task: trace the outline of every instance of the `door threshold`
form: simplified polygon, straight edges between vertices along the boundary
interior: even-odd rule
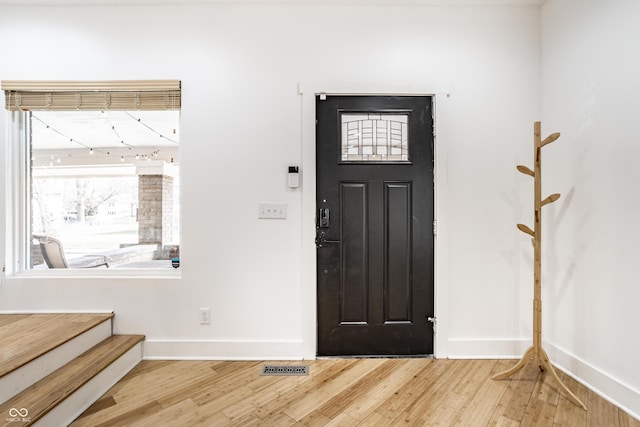
[[[343,355],[327,356],[323,356],[317,355],[316,359],[320,360],[341,359],[433,359],[435,355],[431,354],[420,354],[418,355]]]

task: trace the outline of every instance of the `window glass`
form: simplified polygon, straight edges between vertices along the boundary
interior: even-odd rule
[[[155,111],[27,111],[29,126],[25,127],[30,149],[27,221],[30,227],[30,269],[61,268],[171,268],[171,259],[179,256],[180,235],[179,220],[179,110]]]

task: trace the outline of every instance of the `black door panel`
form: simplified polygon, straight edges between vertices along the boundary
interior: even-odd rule
[[[429,354],[433,353],[433,329],[427,318],[433,315],[433,237],[432,233],[433,211],[433,128],[430,97],[329,96],[324,100],[317,99],[317,165],[318,249],[318,355],[406,355]],[[341,113],[408,114],[408,158],[401,161],[346,161],[341,154]],[[400,145],[396,132],[390,124],[379,127],[376,120],[369,120],[348,132],[360,141],[370,141],[371,134],[380,134],[381,141],[388,141],[388,146],[357,148],[362,151],[390,153]]]

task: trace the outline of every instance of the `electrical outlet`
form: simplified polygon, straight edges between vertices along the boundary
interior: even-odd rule
[[[203,325],[207,325],[211,323],[211,309],[209,308],[200,308],[200,324]]]

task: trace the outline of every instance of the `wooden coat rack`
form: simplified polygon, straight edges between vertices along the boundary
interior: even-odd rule
[[[553,133],[543,140],[541,138],[541,122],[534,122],[534,170],[522,165],[517,166],[518,171],[534,178],[534,230],[523,224],[517,224],[518,229],[531,237],[534,249],[534,289],[533,312],[533,345],[529,347],[516,365],[501,373],[496,374],[492,378],[498,380],[507,378],[525,366],[530,359],[539,365],[541,371],[548,371],[559,387],[568,397],[570,401],[586,410],[586,406],[563,384],[549,360],[548,356],[542,346],[542,315],[541,292],[541,241],[542,207],[556,201],[560,198],[560,194],[554,193],[542,200],[541,187],[541,148],[559,139],[560,133]]]

